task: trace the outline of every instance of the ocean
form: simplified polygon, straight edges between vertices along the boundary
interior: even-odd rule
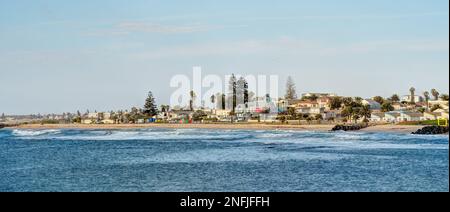
[[[195,129],[150,129],[128,130],[81,130],[77,129],[45,130],[4,129],[0,131],[0,191],[96,191],[207,192],[239,192],[243,191],[256,192],[294,192],[409,191],[449,191],[449,135],[435,136],[410,135],[391,133],[337,132],[292,131],[286,130],[217,130]]]

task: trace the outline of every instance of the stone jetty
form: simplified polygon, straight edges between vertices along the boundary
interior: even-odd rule
[[[330,131],[357,131],[368,127],[368,125],[358,124],[354,124],[356,125],[337,125]]]
[[[449,132],[449,127],[439,126],[427,126],[423,128],[418,130],[418,131],[412,133],[412,134],[423,135],[433,135],[444,134],[448,134]]]

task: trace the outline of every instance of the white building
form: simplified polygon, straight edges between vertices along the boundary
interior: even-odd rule
[[[412,98],[411,100],[411,95],[406,95],[402,97],[401,100],[401,101],[410,102],[411,102]],[[414,101],[417,102],[423,102],[424,100],[425,99],[421,96],[417,95],[414,96]]]
[[[400,121],[420,121],[424,120],[424,117],[422,113],[416,112],[402,111],[404,112],[400,112],[400,118],[399,116]]]
[[[369,118],[370,122],[381,122],[385,121],[385,113],[372,113],[371,116],[371,118]]]
[[[334,93],[314,93],[308,92],[310,93],[304,93],[303,92],[302,97],[312,97],[314,96],[319,98],[322,97],[337,97],[338,95]]]
[[[399,122],[400,120],[400,113],[398,112],[389,112],[384,114],[384,121],[391,123]]]
[[[325,108],[313,107],[307,107],[303,108],[297,108],[296,111],[297,113],[302,114],[314,115],[323,114],[325,112]]]

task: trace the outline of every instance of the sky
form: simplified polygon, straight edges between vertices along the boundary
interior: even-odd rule
[[[57,113],[90,110],[106,111],[130,108],[134,106],[142,107],[148,91],[153,91],[158,104],[168,104],[170,95],[176,89],[169,86],[171,78],[178,74],[192,75],[192,66],[202,66],[204,75],[253,74],[280,75],[280,93],[287,77],[292,76],[297,86],[298,93],[311,92],[332,92],[340,95],[370,97],[378,95],[389,96],[395,93],[405,96],[412,85],[421,93],[434,87],[443,93],[449,92],[449,0],[339,0],[281,0],[277,1],[261,0],[221,0],[85,0],[71,1],[49,0],[32,1],[26,0],[0,0],[0,113],[12,114]]]

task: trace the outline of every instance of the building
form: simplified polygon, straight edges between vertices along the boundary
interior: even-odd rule
[[[424,115],[421,113],[417,112],[403,111],[404,112],[400,112],[400,116],[399,118],[401,123],[402,121],[408,121],[406,122],[415,121],[420,121],[424,120]]]
[[[321,97],[317,99],[317,104],[318,102],[319,107],[325,108],[326,110],[330,110],[330,106],[332,99],[332,97]]]
[[[339,114],[339,110],[325,110],[324,114],[323,112],[322,115],[323,119],[326,120],[334,119],[334,120],[338,118]]]
[[[411,100],[411,95],[406,95],[402,97],[401,100],[401,101],[406,102],[411,102],[412,98]],[[423,102],[424,100],[425,99],[421,96],[417,95],[414,96],[414,101],[417,102]]]
[[[385,121],[385,113],[380,112],[378,113],[373,113],[371,114],[371,118],[369,118],[369,121],[372,122],[381,122]]]
[[[313,107],[298,107],[300,108],[296,108],[296,112],[299,114],[308,115],[313,115],[324,114],[325,112],[325,108]]]
[[[304,100],[306,101],[301,101],[296,104],[295,107],[298,108],[319,108],[320,106],[318,102],[316,101],[308,100]]]
[[[218,121],[226,122],[231,121],[231,115],[230,117],[231,110],[215,110],[213,114],[214,114],[213,116],[218,119]]]
[[[400,120],[400,113],[398,112],[389,112],[384,114],[385,118],[384,116],[384,121],[391,123],[399,122]]]
[[[334,93],[313,93],[309,92],[311,93],[304,93],[303,92],[302,97],[306,98],[313,97],[319,97],[317,98],[324,97],[337,97],[338,95]]]
[[[441,113],[431,112],[425,112],[423,115],[424,119],[427,120],[437,120],[440,115],[441,117]]]
[[[83,124],[115,124],[116,122],[117,121],[112,119],[112,114],[107,112],[96,112],[94,113],[89,113],[82,117],[81,122]]]
[[[243,104],[237,105],[236,110],[235,108],[236,113],[243,113],[258,114],[262,114],[271,113],[278,114],[279,112],[279,108],[275,102],[273,102],[271,98],[267,97],[260,97],[262,98],[258,98],[254,101],[247,103],[247,105]]]
[[[369,99],[364,99],[363,101],[362,99],[362,104],[366,106],[369,106],[371,110],[381,110],[381,104],[373,100]]]

